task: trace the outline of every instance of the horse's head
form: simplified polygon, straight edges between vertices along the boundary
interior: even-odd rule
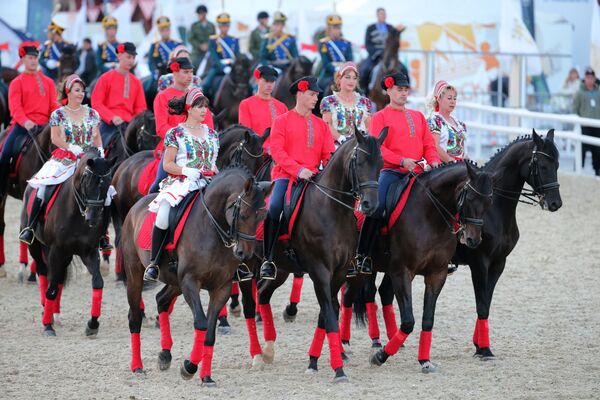
[[[305,56],[301,56],[291,61],[290,66],[289,65],[287,72],[292,83],[293,82],[300,78],[304,76],[311,75],[313,66],[313,62]]]
[[[94,148],[94,154],[87,153],[81,161],[78,166],[74,177],[75,181],[75,195],[79,208],[83,215],[87,224],[91,227],[97,226],[101,221],[105,202],[111,182],[112,176],[112,169],[116,160],[114,159],[107,160],[98,156]]]
[[[540,136],[533,130],[532,136],[533,142],[531,151],[528,157],[529,159],[527,163],[523,163],[521,167],[521,173],[528,184],[532,187],[534,192],[539,198],[539,202],[543,209],[547,209],[552,212],[558,210],[562,205],[557,176],[557,171],[559,167],[559,153],[554,143],[554,130],[550,129],[545,138]]]
[[[248,96],[249,92],[250,79],[252,74],[251,69],[251,62],[249,58],[244,54],[240,54],[235,60],[235,62],[233,63],[231,72],[229,76],[234,85],[233,88],[233,94],[235,98],[244,98]]]
[[[482,239],[483,217],[485,213],[492,203],[492,192],[493,184],[491,176],[487,173],[472,165],[469,161],[465,161],[467,172],[467,179],[465,184],[457,188],[457,220],[459,227],[458,238],[461,243],[471,248],[475,248],[480,244]]]
[[[243,188],[232,188],[232,193],[227,197],[226,204],[225,218],[232,234],[233,244],[232,250],[235,257],[240,261],[248,260],[254,255],[254,247],[255,233],[259,222],[265,219],[266,215],[266,206],[265,199],[271,192],[273,185],[271,182],[266,182],[256,183],[252,176],[248,176],[243,184]]]
[[[378,138],[364,134],[355,127],[355,144],[352,150],[349,154],[347,167],[348,175],[352,188],[352,193],[359,202],[359,210],[367,215],[371,215],[377,208],[379,203],[378,194],[378,181],[380,172],[383,166],[383,159],[379,148],[387,136],[388,131],[387,127],[382,130]]]
[[[220,142],[219,156],[217,160],[217,165],[219,169],[232,165],[246,166],[252,173],[256,173],[258,169],[262,164],[264,160],[264,152],[262,146],[270,131],[265,133],[266,136],[261,138],[250,129],[239,125],[234,125],[221,133]]]
[[[66,44],[63,48],[61,55],[59,59],[59,74],[61,77],[65,77],[75,73],[77,61],[76,50],[76,46],[71,44]]]
[[[150,111],[145,111],[140,114],[139,123],[129,125],[135,130],[137,147],[139,151],[144,150],[149,150],[154,149],[160,140],[160,137],[156,134],[155,119],[154,113]]]

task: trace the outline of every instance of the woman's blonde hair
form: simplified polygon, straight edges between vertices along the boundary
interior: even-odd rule
[[[457,92],[456,88],[445,81],[441,80],[437,82],[432,91],[426,99],[425,105],[426,107],[426,115],[431,115],[433,111],[438,112],[439,110],[439,99],[444,96],[447,92],[451,90]]]

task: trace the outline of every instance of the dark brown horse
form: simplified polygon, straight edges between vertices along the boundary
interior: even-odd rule
[[[19,71],[12,68],[2,67],[0,73],[0,128],[8,126],[11,120],[8,105],[8,88],[11,82],[19,75]]]
[[[263,322],[266,345],[262,354],[265,362],[272,362],[274,357],[274,344],[276,336],[270,302],[274,290],[282,284],[291,272],[307,272],[312,279],[321,310],[318,319],[317,333],[321,336],[321,347],[326,335],[329,343],[331,367],[335,372],[334,382],[342,382],[348,379],[343,369],[338,329],[338,304],[336,295],[344,281],[349,262],[354,257],[358,235],[354,213],[355,203],[358,199],[359,210],[368,215],[378,207],[377,182],[383,162],[379,147],[388,134],[385,128],[378,138],[357,134],[353,140],[348,141],[334,153],[326,167],[308,186],[288,246],[276,245],[275,256],[278,272],[275,281],[268,281],[260,288],[259,307]],[[253,314],[253,300],[245,285],[240,285],[243,291],[244,311],[247,321]],[[262,254],[262,246],[257,246],[257,255]],[[251,338],[256,336],[256,332],[249,332]]]
[[[436,302],[446,280],[448,263],[454,253],[458,240],[470,247],[476,247],[480,244],[484,213],[492,204],[492,178],[484,172],[476,170],[469,162],[448,164],[417,176],[404,210],[391,229],[387,240],[378,240],[373,255],[375,270],[387,273],[392,282],[401,313],[401,327],[389,342],[372,356],[371,363],[378,366],[386,361],[388,357],[396,353],[408,335],[412,332],[415,323],[412,304],[412,281],[417,274],[425,277],[425,295],[422,328],[418,359],[424,372],[433,372],[436,366],[430,362],[429,355]]]
[[[516,219],[516,209],[522,195],[551,212],[557,211],[562,205],[557,178],[557,172],[559,165],[559,154],[554,142],[554,130],[550,130],[544,139],[533,131],[531,136],[519,138],[501,150],[488,161],[483,169],[495,178],[493,205],[484,215],[483,244],[474,250],[459,244],[454,260],[457,264],[466,264],[470,266],[476,302],[477,318],[473,340],[476,350],[475,355],[485,360],[494,358],[490,345],[488,318],[495,286],[505,267],[507,258],[517,244],[519,237],[519,231]],[[525,182],[534,190],[524,189]]]
[[[311,60],[304,56],[301,56],[291,61],[290,65],[278,80],[273,91],[273,97],[285,104],[288,109],[292,109],[295,105],[295,97],[289,93],[289,86],[294,82],[304,76],[312,75],[313,64]]]
[[[50,139],[50,126],[36,126],[29,132],[32,138],[27,147],[21,155],[16,155],[21,159],[14,174],[9,174],[6,190],[6,193],[16,199],[22,199],[27,185],[27,180],[31,178],[43,165],[50,155],[52,149],[52,145]],[[4,238],[5,222],[4,218],[6,195],[0,202],[0,267],[4,264],[5,260],[4,249]],[[23,274],[28,263],[27,248],[26,244],[20,244],[20,253],[19,260],[21,265],[21,269],[19,273],[19,280],[23,280]],[[7,132],[6,130],[0,134],[0,142],[3,142]],[[35,281],[35,276],[32,272],[30,276],[30,281]]]
[[[115,158],[117,166],[134,154],[141,151],[154,149],[160,140],[160,137],[156,135],[155,124],[155,118],[152,111],[147,110],[140,113],[133,118],[126,128],[119,131],[105,150],[107,158]]]
[[[259,186],[246,168],[233,167],[219,172],[194,204],[172,257],[177,259],[177,265],[172,269],[167,256],[162,258],[160,278],[176,294],[182,293],[193,313],[195,330],[194,345],[189,359],[185,360],[181,368],[181,375],[188,380],[198,371],[198,364],[202,362],[200,376],[203,386],[216,386],[211,376],[211,367],[215,337],[215,332],[218,313],[226,303],[230,295],[232,278],[239,263],[252,257],[254,248],[254,233],[258,224],[266,216],[265,198],[270,192],[272,185]],[[139,248],[136,239],[148,211],[147,206],[155,195],[150,195],[139,201],[130,211],[125,219],[121,243],[123,262],[128,277],[127,292],[130,309],[129,320],[132,348],[131,371],[143,372],[140,335],[142,316],[140,305],[143,282],[144,267],[149,261],[150,253]],[[202,288],[208,290],[210,298],[207,315],[204,311],[199,293]]]
[[[44,336],[57,336],[53,327],[53,316],[56,301],[66,277],[68,267],[75,255],[79,256],[92,276],[92,307],[91,318],[87,323],[85,331],[86,336],[94,337],[98,333],[103,284],[103,280],[100,271],[100,260],[98,248],[99,239],[107,230],[109,210],[104,204],[111,181],[112,169],[115,161],[97,157],[97,150],[91,150],[81,158],[73,176],[62,184],[52,208],[40,222],[35,232],[35,240],[28,248],[37,265],[37,271],[40,276],[47,275],[48,287],[45,294],[44,313],[42,321],[44,326]],[[26,226],[28,221],[27,210],[28,199],[33,193],[30,187],[26,190],[21,220],[21,227]]]
[[[56,82],[58,83],[63,81],[68,76],[75,73],[77,66],[77,61],[76,46],[72,44],[69,44],[64,46],[59,60],[58,73]]]
[[[252,89],[250,85],[250,79],[252,75],[250,59],[245,55],[241,53],[236,59],[232,66],[231,73],[227,75],[222,79],[213,101],[214,114],[216,114],[216,121],[220,127],[226,128],[237,123],[238,119],[239,106],[240,102],[252,94]]]
[[[400,32],[394,28],[391,28],[388,33],[385,46],[383,57],[371,73],[375,73],[375,76],[368,80],[374,82],[374,86],[370,91],[368,87],[362,87],[363,92],[369,94],[368,96],[376,105],[378,110],[384,108],[389,102],[389,98],[385,92],[381,88],[380,83],[384,76],[389,73],[396,72],[401,72],[408,76],[408,69],[399,61],[400,39]]]

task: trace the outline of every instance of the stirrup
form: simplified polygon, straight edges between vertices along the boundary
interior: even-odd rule
[[[160,273],[160,269],[158,265],[153,262],[151,262],[146,268],[144,273],[143,280],[146,281],[154,282],[158,281],[158,278]],[[151,272],[154,268],[156,271],[156,276],[151,275]]]
[[[234,281],[241,282],[249,281],[253,279],[253,274],[246,263],[242,263],[240,264],[239,264],[234,277]]]
[[[357,276],[359,272],[358,266],[362,261],[363,256],[357,254],[355,258],[351,263],[350,267],[347,271],[346,274],[346,278],[353,278]]]
[[[358,266],[358,268],[360,273],[366,275],[371,275],[373,272],[372,262],[372,258],[369,256],[365,256],[362,260]],[[366,269],[365,265],[367,265]]]
[[[30,227],[26,227],[20,232],[19,236],[19,240],[22,242],[28,244],[26,245],[31,245],[33,242],[35,238],[35,234],[34,230]],[[32,237],[27,237],[28,232],[29,234],[30,232],[31,236]]]
[[[259,278],[265,280],[275,280],[277,276],[277,268],[275,264],[271,261],[265,260],[261,266],[260,269]],[[272,270],[267,272],[270,272],[268,273],[264,273],[264,270],[268,268]]]

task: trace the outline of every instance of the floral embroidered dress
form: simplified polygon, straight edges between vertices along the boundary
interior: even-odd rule
[[[64,106],[52,112],[49,122],[50,127],[59,126],[67,144],[73,144],[82,147],[84,151],[88,148],[93,146],[94,129],[100,122],[99,114],[93,109],[83,105],[84,109],[84,117],[81,123],[72,122]],[[77,163],[77,159],[74,154],[69,151],[62,149],[57,149],[53,151],[52,156],[34,176],[28,181],[30,185],[35,188],[45,185],[55,185],[63,182],[73,175],[75,171]]]
[[[211,129],[207,125],[203,125],[206,134],[205,139],[194,136],[185,128],[183,124],[179,125],[169,130],[166,135],[164,141],[165,148],[169,147],[173,147],[177,149],[177,153],[175,163],[180,167],[186,167],[199,169],[204,176],[211,176],[218,172],[216,164],[219,148],[219,141],[217,132]],[[156,197],[149,205],[150,212],[157,212],[160,204],[164,200],[168,202],[172,207],[177,205],[190,192],[201,188],[206,185],[206,181],[202,177],[196,181],[192,181],[187,177],[183,175],[170,175],[162,181],[161,180],[159,193]]]
[[[158,93],[174,85],[174,78],[172,73],[168,73],[170,74],[161,75],[158,80]],[[196,88],[202,89],[202,82],[200,77],[194,75],[191,83],[189,89]]]
[[[428,119],[429,128],[432,133],[440,135],[440,147],[446,151],[450,156],[456,159],[463,159],[465,156],[465,141],[467,132],[466,125],[461,121],[454,119],[459,127],[455,128],[439,113],[435,111]]]
[[[330,112],[332,117],[332,123],[334,128],[348,139],[354,135],[354,123],[361,131],[366,132],[367,128],[365,125],[365,121],[372,109],[372,102],[367,98],[355,92],[355,102],[353,107],[349,108],[344,105],[340,100],[337,93],[323,98],[320,107],[321,113]]]

